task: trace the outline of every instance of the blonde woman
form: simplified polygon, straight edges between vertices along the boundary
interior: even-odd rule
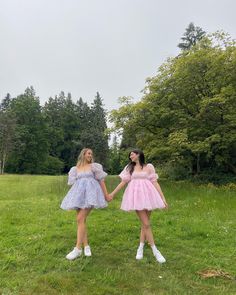
[[[86,226],[86,219],[93,208],[103,208],[107,206],[107,202],[105,201],[110,201],[111,199],[108,195],[106,186],[104,180],[107,175],[103,170],[102,165],[93,162],[93,154],[92,150],[88,148],[84,148],[79,155],[77,165],[71,168],[69,172],[68,185],[73,185],[63,200],[61,204],[61,208],[65,210],[76,210],[77,214],[77,240],[75,248],[65,257],[69,260],[72,260],[82,255],[82,245],[84,245],[84,256],[91,256],[91,250],[88,242]]]

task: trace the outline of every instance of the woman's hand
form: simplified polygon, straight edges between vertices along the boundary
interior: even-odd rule
[[[106,201],[108,202],[112,201],[113,198],[112,198],[110,194],[106,194],[105,197]]]
[[[163,201],[165,205],[165,209],[168,209],[168,204],[165,199],[164,201],[163,199]]]
[[[113,192],[109,194],[112,199],[114,199],[115,193]]]

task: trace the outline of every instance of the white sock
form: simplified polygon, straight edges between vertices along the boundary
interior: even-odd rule
[[[146,243],[140,242],[139,248],[142,248],[142,250],[145,244]]]
[[[155,244],[151,246],[153,253],[157,251],[157,248]]]
[[[79,251],[83,250],[80,248],[82,247],[79,248],[76,246],[75,248]]]

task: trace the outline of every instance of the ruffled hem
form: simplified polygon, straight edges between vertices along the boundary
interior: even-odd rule
[[[129,212],[130,211],[140,211],[145,210],[150,211],[157,210],[157,209],[161,210],[165,209],[165,205],[164,207],[147,207],[149,206],[142,207],[132,208],[134,207],[129,208],[122,206],[120,208],[121,210]]]
[[[98,209],[102,209],[107,207],[109,205],[105,204],[104,206],[95,205],[92,204],[88,205],[76,205],[72,207],[64,207],[61,205],[60,207],[61,209],[69,211],[70,210],[88,209],[91,208]]]

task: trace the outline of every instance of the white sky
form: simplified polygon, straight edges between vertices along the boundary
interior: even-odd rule
[[[132,96],[137,100],[143,95],[139,92],[144,88],[146,78],[155,75],[159,66],[164,62],[167,57],[175,55],[179,52],[177,45],[187,26],[191,22],[209,32],[223,30],[229,33],[232,37],[236,39],[236,0],[230,0],[140,0],[0,0],[0,100],[9,92],[13,97],[24,92],[26,87],[32,85],[40,99],[42,105],[51,96],[58,94],[61,90],[72,93],[72,98],[75,100],[81,97],[90,104],[94,98],[96,91],[100,92],[107,110],[118,107],[117,99],[121,96]]]

